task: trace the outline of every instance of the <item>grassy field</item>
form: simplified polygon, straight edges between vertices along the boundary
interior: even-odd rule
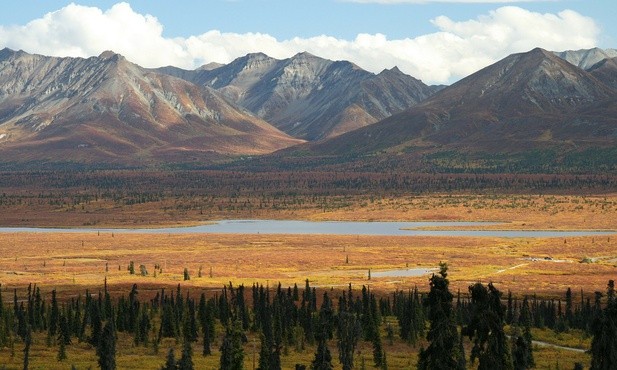
[[[0,281],[4,287],[23,287],[32,282],[44,289],[54,287],[60,290],[77,291],[101,286],[106,277],[111,288],[118,286],[120,291],[134,282],[143,287],[181,284],[195,289],[218,288],[228,283],[251,285],[256,282],[271,285],[280,282],[285,286],[302,285],[307,277],[315,286],[332,287],[370,285],[374,290],[389,291],[427,285],[428,275],[411,277],[369,277],[369,272],[414,268],[435,269],[442,260],[450,266],[451,287],[464,292],[474,282],[494,282],[503,291],[510,290],[519,296],[535,293],[561,297],[568,287],[577,292],[581,289],[590,294],[595,290],[603,290],[608,280],[614,278],[617,237],[585,237],[562,239],[502,239],[496,238],[345,236],[311,235],[245,235],[203,234],[165,235],[91,232],[87,233],[4,233],[0,239]],[[130,275],[126,267],[133,261],[137,275]],[[149,276],[138,276],[140,264],[146,267]],[[187,268],[192,279],[183,282],[183,271]],[[155,264],[162,266],[155,274]]]
[[[98,368],[95,350],[88,343],[77,343],[67,346],[67,360],[57,361],[57,346],[47,347],[45,343],[45,334],[35,336],[30,354],[30,370],[61,370],[70,369],[73,364],[78,369]],[[132,338],[119,332],[117,350],[117,369],[158,369],[164,364],[168,349],[173,347],[177,360],[180,356],[183,345],[172,339],[164,339],[157,350],[151,345],[147,347],[135,347],[132,342]],[[579,362],[588,366],[589,356],[583,353],[546,347],[535,346],[534,353],[537,370],[553,368],[572,369],[574,363]],[[391,344],[384,340],[384,349],[387,355],[388,369],[416,369],[417,354],[422,343],[412,346],[397,340]],[[310,345],[300,350],[290,348],[286,355],[281,356],[282,369],[293,369],[296,363],[308,365],[313,361],[315,348]],[[220,342],[216,341],[213,346],[213,353],[209,356],[202,356],[200,343],[193,344],[193,361],[196,369],[218,369],[220,353],[218,349]],[[11,348],[0,349],[0,364],[8,370],[21,370],[23,366],[23,354],[21,345],[13,349],[15,355],[11,355]],[[248,342],[244,348],[244,361],[245,369],[253,369],[253,354],[257,364],[259,356],[259,339],[249,335]],[[363,359],[367,369],[373,368],[371,343],[361,342],[354,358],[357,369],[361,369]],[[332,341],[330,348],[333,358],[334,369],[341,369],[337,356],[336,343]],[[468,364],[469,369],[477,368],[477,364]],[[470,346],[468,342],[466,350],[469,354]]]

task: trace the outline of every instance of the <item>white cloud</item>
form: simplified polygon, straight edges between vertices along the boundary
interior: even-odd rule
[[[439,31],[417,37],[392,40],[381,34],[358,34],[354,40],[344,40],[325,35],[308,38],[294,38],[281,41],[267,34],[255,33],[224,33],[214,30],[186,38],[168,38],[163,36],[163,25],[153,16],[136,13],[127,3],[119,3],[107,10],[72,4],[22,26],[0,27],[0,45],[46,55],[86,57],[99,54],[105,50],[114,50],[136,63],[146,67],[173,65],[185,68],[194,68],[209,61],[225,63],[251,52],[263,52],[275,58],[286,58],[303,51],[334,60],[349,60],[374,73],[396,65],[403,71],[428,83],[451,83],[512,53],[526,51],[536,47],[554,50],[590,48],[597,44],[599,29],[592,19],[570,10],[565,10],[556,14],[542,14],[511,6],[505,6],[468,21],[455,21],[443,15],[430,21]]]

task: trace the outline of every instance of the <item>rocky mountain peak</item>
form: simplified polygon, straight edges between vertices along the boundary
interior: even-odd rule
[[[114,63],[122,61],[126,61],[126,58],[121,55],[110,50],[109,50],[102,52],[97,58],[104,61],[108,61]]]
[[[318,57],[308,52],[302,52],[286,59],[278,60],[261,53],[255,53],[240,57],[228,64],[212,70],[200,70],[195,73],[167,68],[159,71],[214,88],[230,100],[269,122],[285,132],[299,138],[314,140],[346,132],[370,124],[413,105],[431,95],[436,90],[394,68],[386,74],[375,75],[348,61],[334,61]]]
[[[224,66],[224,64],[214,62],[210,62],[199,67],[196,71],[210,71],[220,67]]]
[[[597,63],[604,59],[617,57],[617,49],[601,49],[596,47],[591,49],[569,50],[561,52],[553,52],[559,57],[580,68],[587,70]]]
[[[7,59],[15,53],[14,51],[6,47],[1,50],[0,51],[0,60],[4,60]]]

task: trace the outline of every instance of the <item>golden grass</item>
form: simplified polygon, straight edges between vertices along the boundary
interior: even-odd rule
[[[63,370],[75,365],[79,369],[98,368],[95,349],[87,343],[79,343],[73,338],[74,343],[67,347],[67,360],[57,361],[58,346],[46,347],[45,333],[35,333],[29,359],[30,369]],[[131,336],[124,333],[118,333],[116,358],[118,369],[159,369],[164,363],[168,349],[173,347],[177,360],[181,355],[182,343],[170,338],[163,339],[156,354],[152,344],[147,347],[135,347]],[[537,369],[555,368],[557,362],[561,368],[571,369],[576,361],[588,366],[590,359],[588,354],[550,347],[537,346],[533,347]],[[415,369],[420,346],[427,346],[422,340],[414,346],[403,343],[397,336],[391,345],[385,335],[382,340],[387,359],[389,369]],[[193,343],[193,361],[196,369],[218,369],[220,354],[219,350],[221,336],[212,345],[212,356],[201,356],[201,342]],[[304,349],[298,351],[294,348],[289,348],[281,357],[282,369],[293,369],[296,363],[309,365],[314,357],[315,347],[307,345]],[[23,343],[16,342],[12,356],[10,348],[0,348],[0,364],[9,369],[22,369],[23,353]],[[248,333],[248,341],[244,346],[244,363],[246,369],[253,369],[253,357],[258,363],[260,344],[255,334]],[[372,347],[370,343],[360,341],[354,357],[356,368],[361,368],[362,358],[367,368],[373,368]],[[337,356],[336,340],[330,340],[329,346],[333,358],[332,362],[336,370],[341,368]],[[471,349],[471,343],[466,339],[465,346],[468,357]],[[551,341],[551,332],[547,331],[542,338]],[[478,367],[471,364],[468,359],[468,370]]]
[[[127,204],[105,200],[91,200],[73,203],[68,199],[62,204],[51,204],[32,195],[14,203],[0,203],[0,226],[44,226],[113,227],[150,227],[195,224],[221,219],[268,219],[392,221],[432,220],[455,221],[499,221],[507,223],[492,227],[499,229],[617,229],[617,194],[589,196],[577,195],[538,195],[502,194],[498,195],[474,194],[434,194],[414,196],[341,196],[286,198],[264,200],[260,197],[242,196],[238,198],[189,196],[162,199],[139,204]]]
[[[478,281],[495,283],[501,291],[511,290],[517,296],[536,293],[543,295],[562,296],[569,286],[575,293],[581,289],[590,294],[596,290],[603,290],[608,280],[613,279],[617,270],[611,258],[616,256],[617,238],[600,237],[557,238],[542,239],[467,238],[455,237],[290,235],[148,234],[91,232],[87,233],[2,233],[0,239],[0,282],[5,287],[22,287],[34,282],[47,291],[53,288],[75,292],[100,287],[106,277],[111,287],[118,286],[120,291],[131,284],[148,287],[179,285],[196,289],[219,288],[228,283],[251,285],[257,283],[272,285],[281,282],[284,286],[303,285],[307,277],[316,286],[328,287],[369,285],[374,289],[385,292],[417,286],[422,290],[428,289],[428,276],[408,277],[373,277],[368,281],[368,269],[373,272],[409,268],[436,268],[441,261],[448,262],[452,289],[466,292],[469,285]],[[130,260],[134,262],[137,275],[141,264],[146,266],[149,276],[130,275],[127,270]],[[190,281],[183,281],[184,268],[189,269]],[[163,270],[154,274],[154,264],[159,264]],[[591,258],[594,263],[580,263],[584,258]]]

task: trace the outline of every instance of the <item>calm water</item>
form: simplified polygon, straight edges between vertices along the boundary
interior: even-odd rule
[[[617,233],[616,231],[515,231],[481,230],[418,230],[419,228],[434,227],[440,227],[444,228],[466,226],[480,227],[484,225],[495,225],[495,223],[471,222],[349,222],[327,221],[321,222],[277,220],[223,220],[213,224],[185,227],[146,229],[107,229],[85,228],[16,228],[4,227],[0,228],[0,232],[103,232],[126,233],[172,234],[211,233],[246,234],[307,234],[340,235],[415,236],[453,236],[523,238],[535,237],[540,238],[611,235]]]

